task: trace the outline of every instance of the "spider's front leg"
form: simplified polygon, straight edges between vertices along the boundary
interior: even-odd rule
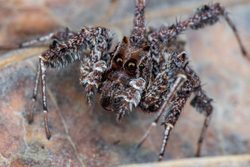
[[[166,80],[167,89],[160,97],[165,100],[163,103],[159,102],[160,99],[150,98],[147,103],[155,99],[152,104],[152,106],[155,106],[158,111],[157,116],[148,129],[142,138],[138,146],[142,145],[145,140],[149,134],[151,130],[159,121],[163,114],[166,120],[163,122],[164,130],[162,144],[161,149],[159,155],[159,160],[161,160],[164,154],[168,139],[171,131],[178,119],[184,106],[192,92],[198,93],[195,95],[197,96],[193,103],[197,109],[201,109],[203,110],[208,109],[211,105],[209,100],[206,104],[206,100],[209,98],[205,94],[198,91],[201,86],[199,77],[196,74],[190,67],[188,64],[188,61],[185,52],[183,52],[177,55],[175,54],[170,55],[169,59],[166,65],[165,73],[167,73],[167,77],[164,79],[161,75],[159,80],[161,81]],[[204,124],[204,127],[200,139],[201,143],[204,136],[207,127],[208,119],[210,118],[207,118]],[[161,87],[164,86],[163,83],[160,83]],[[198,149],[200,148],[201,144],[199,144]],[[155,112],[152,107],[150,109]],[[158,110],[156,105],[159,105]],[[155,81],[157,81],[157,76]]]
[[[164,127],[165,127],[163,140],[161,150],[159,156],[159,160],[161,160],[164,154],[168,139],[170,133],[178,119],[185,104],[187,100],[190,95],[190,91],[186,92],[187,89],[194,89],[190,87],[192,86],[184,85],[183,88],[184,91],[179,92],[179,93],[174,101],[170,110],[165,116],[165,122],[163,123]],[[206,116],[200,136],[198,141],[196,153],[196,156],[200,156],[202,143],[210,121],[213,108],[211,104],[212,99],[209,98],[201,88],[200,85],[197,89],[196,87],[194,91],[195,96],[191,102],[191,105],[197,109],[200,113],[204,113]],[[186,67],[190,69],[191,71],[190,67]]]
[[[99,27],[90,28],[84,27],[82,31],[69,37],[67,40],[63,41],[54,46],[51,44],[50,48],[46,51],[39,57],[39,61],[35,85],[32,98],[33,103],[36,101],[37,97],[38,86],[40,77],[42,82],[42,97],[44,117],[44,122],[46,135],[48,139],[52,136],[51,135],[48,124],[47,96],[46,95],[46,72],[47,68],[59,68],[67,66],[70,63],[72,63],[78,60],[87,59],[92,59],[91,63],[93,63],[96,71],[102,70],[102,66],[103,64],[101,60],[102,53],[106,51],[111,45],[112,38],[110,33],[107,29]],[[86,54],[89,50],[93,49],[94,46],[99,49],[92,51],[91,57]],[[33,121],[32,120],[32,110],[28,115],[29,122]],[[100,54],[97,50],[102,49],[102,51]]]
[[[145,37],[146,30],[145,25],[145,20],[144,11],[146,3],[145,0],[136,0],[136,4],[134,16],[133,27],[130,37],[130,42],[133,46],[140,47],[144,44],[146,38]]]
[[[67,28],[65,28],[65,31],[60,31],[52,33],[50,33],[44,36],[39,37],[35,39],[19,44],[19,48],[31,47],[39,45],[44,45],[49,44],[49,47],[52,49],[56,47],[59,43],[62,43],[69,39],[71,35],[75,35],[77,34],[71,31]],[[39,59],[39,63],[37,65],[36,77],[35,81],[35,85],[33,90],[32,103],[33,101],[32,109],[27,114],[28,122],[31,123],[33,122],[33,115],[34,105],[37,99],[38,86],[40,79],[41,69],[41,63],[42,59]]]
[[[224,18],[232,30],[239,44],[242,53],[244,57],[246,57],[250,59],[247,55],[246,49],[245,48],[242,43],[241,39],[239,35],[235,25],[230,18],[224,7],[223,7],[218,3],[214,3],[216,4],[209,5],[205,5],[198,9],[194,15],[186,20],[178,22],[168,27],[163,27],[158,31],[154,32],[156,33],[158,38],[164,42],[167,43],[173,38],[174,38],[180,34],[184,31],[190,28],[191,29],[196,30],[204,27],[208,25],[212,25],[218,22],[220,16]]]
[[[173,106],[170,104],[175,103],[172,101],[175,101],[174,96],[175,97],[177,92],[181,89],[183,85],[186,81],[187,79],[186,75],[180,73],[175,80],[172,85],[171,90],[170,88],[168,95],[163,99],[165,100],[164,102],[159,109],[156,117],[147,130],[141,139],[137,146],[138,149],[144,142],[149,135],[150,131],[151,131],[152,127],[156,126],[158,122],[159,122],[161,117],[167,110],[168,106]],[[169,127],[165,126],[165,129],[163,143],[160,154],[159,159],[160,160],[163,155],[165,151],[165,147],[167,142],[169,133],[170,131]],[[172,128],[173,128],[173,124],[167,123],[165,124],[168,125]],[[152,112],[156,112],[156,111],[154,111]]]
[[[90,54],[89,56],[84,58],[81,62],[80,71],[81,74],[80,83],[84,88],[87,95],[86,94],[89,105],[93,103],[93,99],[98,90],[101,83],[102,77],[102,76],[107,69],[110,64],[110,53],[108,53],[111,46],[112,38],[112,34],[106,30],[101,28],[94,30],[92,30],[92,32],[95,36],[93,40],[91,40],[92,44],[91,43]]]
[[[184,55],[180,57],[180,58],[184,60],[184,62],[186,62],[183,67],[184,72],[187,77],[187,80],[183,85],[178,91],[175,96],[169,111],[165,113],[165,120],[163,124],[165,127],[164,133],[161,150],[159,156],[159,160],[161,160],[164,154],[168,139],[170,133],[172,128],[173,128],[177,121],[185,104],[192,93],[196,94],[195,95],[194,99],[191,101],[191,105],[197,109],[198,111],[206,114],[206,118],[198,141],[198,145],[197,149],[196,156],[200,156],[201,147],[209,122],[210,121],[213,108],[211,104],[211,100],[204,92],[201,87],[201,82],[198,76],[193,69],[189,66],[187,61],[185,61],[186,56]],[[176,60],[180,59],[178,58],[177,59],[173,61],[178,63]]]
[[[163,113],[167,111],[166,110],[168,107],[172,102],[174,97],[179,90],[185,82],[187,79],[186,75],[179,73],[173,83],[166,97],[163,98],[163,94],[162,93],[161,91],[155,91],[160,89],[157,89],[154,91],[153,92],[154,88],[153,86],[152,93],[150,90],[149,93],[145,95],[146,97],[141,104],[141,108],[145,111],[143,112],[158,112],[156,117],[149,127],[147,129],[143,136],[140,140],[137,146],[137,149],[141,146],[149,135],[152,128],[156,126],[160,119]],[[163,75],[159,77],[161,79],[159,80],[164,80],[168,82],[168,78],[164,75]],[[162,98],[165,99],[164,100],[163,104],[159,101],[160,99],[158,98]],[[159,82],[158,80],[155,80],[155,84]],[[165,85],[161,85],[161,88],[165,87]],[[160,77],[165,76],[165,78],[162,78]],[[149,105],[147,104],[148,102],[149,104]],[[161,107],[159,106],[160,104],[161,106]],[[155,95],[154,97],[152,96]]]
[[[184,107],[184,106],[191,94],[193,87],[192,83],[190,81],[191,77],[187,75],[189,74],[184,74],[187,78],[187,80],[183,84],[177,91],[175,96],[174,96],[172,101],[170,105],[169,106],[171,107],[168,107],[166,102],[164,104],[161,108],[161,111],[159,112],[165,112],[165,121],[161,124],[164,125],[164,131],[163,135],[162,144],[159,155],[158,160],[160,161],[164,155],[167,144],[171,130],[173,129],[178,119],[181,114],[182,110]],[[172,94],[170,91],[168,94]]]
[[[28,123],[32,123],[33,121],[33,114],[35,107],[35,103],[37,99],[38,87],[38,85],[41,78],[42,96],[43,111],[44,115],[44,123],[45,131],[47,139],[50,139],[51,135],[48,124],[48,113],[47,104],[46,87],[46,72],[47,68],[44,62],[41,58],[39,58],[39,62],[37,66],[37,68],[35,84],[33,91],[32,100],[32,109],[27,112],[27,115]]]
[[[107,70],[107,65],[105,61],[101,60],[97,62],[92,66],[91,67],[90,63],[81,63],[80,71],[81,73],[80,84],[83,86],[86,93],[88,104],[92,105],[94,98],[101,83],[103,73]],[[88,70],[91,69],[91,72],[85,70]]]
[[[165,121],[161,124],[164,125],[164,131],[163,135],[162,144],[159,155],[158,160],[160,161],[164,155],[168,139],[171,131],[174,127],[174,126],[178,119],[181,113],[182,109],[184,106],[187,100],[187,97],[178,97],[178,94],[177,96],[174,100],[171,105],[170,111],[165,115]],[[166,110],[167,109],[163,110],[166,111]]]

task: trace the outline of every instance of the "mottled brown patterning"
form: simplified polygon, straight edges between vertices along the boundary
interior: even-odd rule
[[[184,53],[184,47],[185,43],[177,38],[179,34],[189,29],[196,30],[217,23],[220,17],[224,18],[232,30],[239,44],[243,56],[247,57],[247,54],[243,46],[235,26],[222,6],[217,3],[203,6],[196,11],[194,15],[183,21],[180,21],[170,26],[163,26],[159,29],[155,28],[145,28],[145,21],[144,12],[145,6],[145,0],[136,0],[135,12],[132,31],[129,37],[124,36],[121,42],[115,44],[114,33],[110,30],[103,27],[83,27],[80,32],[73,32],[68,29],[62,32],[58,32],[47,35],[28,42],[22,43],[19,47],[27,47],[50,42],[50,47],[39,56],[39,61],[37,71],[37,75],[32,99],[34,103],[37,98],[38,85],[41,79],[42,91],[42,95],[45,129],[48,140],[51,136],[48,124],[48,117],[46,87],[46,74],[48,68],[60,68],[66,66],[70,63],[80,61],[80,83],[83,87],[90,105],[93,100],[98,100],[104,109],[109,110],[115,113],[118,121],[128,113],[138,109],[146,113],[156,112],[156,117],[140,141],[138,147],[141,146],[149,134],[150,130],[154,126],[162,119],[162,124],[165,128],[163,135],[162,145],[159,155],[159,161],[163,157],[168,139],[171,131],[174,127],[181,113],[184,106],[191,94],[195,94],[190,104],[206,116],[201,134],[199,140],[196,154],[200,157],[201,147],[211,116],[213,110],[211,97],[210,99],[202,88],[200,79],[196,73],[189,64],[188,56]],[[28,116],[30,123],[33,119],[33,111],[29,111]],[[99,99],[97,99],[97,94],[100,94]]]

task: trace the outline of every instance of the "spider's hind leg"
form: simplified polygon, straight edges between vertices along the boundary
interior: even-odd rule
[[[19,48],[33,47],[36,46],[50,45],[50,47],[52,47],[57,43],[58,43],[68,40],[71,35],[76,34],[68,29],[70,28],[65,28],[65,30],[63,31],[59,31],[50,33],[46,35],[38,37],[35,39],[21,43],[19,44]]]
[[[9,46],[10,45],[4,46],[6,45],[0,45],[0,51],[4,51],[6,50],[8,51],[14,49],[26,48],[33,47],[48,46],[51,48],[53,48],[57,46],[58,44],[63,42],[69,39],[72,35],[76,34],[76,33],[72,31],[67,28],[66,27],[64,31],[59,31],[50,33],[36,38],[28,41],[19,43],[20,44],[16,44]]]
[[[51,135],[48,125],[48,115],[47,104],[46,87],[46,70],[47,68],[42,59],[39,59],[39,63],[38,63],[36,76],[35,85],[33,91],[32,101],[33,105],[32,106],[32,110],[27,113],[28,122],[31,123],[32,123],[33,119],[34,105],[37,100],[38,85],[40,80],[42,81],[42,97],[43,107],[44,119],[44,123],[45,131],[47,139],[50,139]]]
[[[202,90],[200,86],[194,93],[195,95],[196,96],[192,99],[191,104],[198,112],[203,113],[204,113],[206,117],[204,121],[202,130],[197,144],[196,156],[199,157],[201,153],[201,149],[202,145],[205,135],[206,132],[210,121],[213,110],[213,107],[211,103],[212,101],[212,99],[207,96],[203,90]]]

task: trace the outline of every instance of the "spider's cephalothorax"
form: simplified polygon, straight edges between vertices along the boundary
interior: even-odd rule
[[[111,60],[111,64],[109,68],[103,75],[103,80],[104,80],[100,89],[101,94],[101,98],[100,102],[104,109],[113,111],[117,113],[117,118],[118,120],[122,118],[126,112],[131,111],[136,107],[137,107],[141,99],[142,92],[145,88],[146,83],[145,79],[141,77],[141,73],[140,69],[142,69],[146,64],[142,61],[148,53],[149,47],[145,45],[144,47],[140,48],[136,48],[130,44],[129,38],[124,37],[120,45],[118,45],[113,55]]]
[[[48,119],[46,89],[46,68],[54,68],[63,67],[76,61],[80,61],[80,83],[84,88],[89,104],[96,98],[96,94],[100,94],[100,103],[104,109],[115,112],[119,121],[126,113],[135,109],[139,109],[145,112],[157,112],[156,117],[141,140],[138,146],[142,144],[149,134],[151,127],[156,125],[162,117],[164,127],[165,127],[159,159],[163,157],[168,139],[170,133],[178,119],[184,106],[191,94],[195,95],[190,104],[206,116],[201,134],[199,138],[196,155],[199,156],[203,140],[213,109],[210,99],[205,93],[201,86],[201,82],[198,76],[188,63],[187,55],[183,52],[184,48],[184,43],[177,38],[179,34],[188,29],[196,30],[216,23],[220,16],[224,18],[233,31],[239,44],[242,54],[247,57],[246,51],[243,46],[235,26],[222,6],[217,3],[209,5],[205,5],[197,10],[193,16],[183,21],[178,22],[168,27],[163,26],[159,29],[155,28],[148,30],[145,26],[144,10],[145,6],[145,0],[136,0],[136,4],[133,27],[129,37],[124,37],[120,43],[113,45],[113,35],[110,30],[102,27],[84,27],[78,34],[67,29],[63,32],[52,33],[47,36],[19,45],[22,47],[30,46],[52,40],[50,48],[40,56],[39,61],[36,80],[32,100],[36,102],[39,79],[42,81],[42,93],[45,129],[47,138],[51,136],[48,126]],[[31,122],[32,120],[32,110],[28,115]],[[112,50],[112,46],[117,46]]]

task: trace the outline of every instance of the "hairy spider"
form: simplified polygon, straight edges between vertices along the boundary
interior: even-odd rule
[[[157,112],[156,117],[140,141],[138,147],[143,143],[149,134],[151,128],[157,124],[162,117],[163,119],[164,131],[161,149],[159,155],[159,160],[161,160],[164,154],[169,135],[176,123],[187,100],[191,94],[195,94],[190,104],[206,116],[198,142],[196,155],[199,156],[201,151],[201,147],[213,110],[211,102],[213,100],[207,96],[201,85],[201,82],[198,76],[188,63],[188,58],[184,51],[184,43],[177,38],[179,34],[188,29],[196,30],[217,23],[220,17],[223,17],[231,28],[236,37],[243,55],[247,58],[247,54],[240,39],[236,28],[223,7],[218,3],[203,6],[196,11],[193,16],[167,27],[163,26],[159,29],[146,29],[145,24],[144,12],[145,4],[145,0],[136,0],[136,4],[132,31],[129,37],[124,37],[120,43],[114,43],[114,35],[109,29],[102,27],[83,27],[80,32],[76,33],[67,29],[65,31],[53,33],[21,44],[21,48],[45,43],[50,41],[50,47],[39,56],[39,60],[32,99],[34,103],[37,98],[38,85],[41,79],[42,91],[42,98],[44,117],[45,130],[48,140],[51,136],[48,124],[48,117],[46,87],[46,73],[48,68],[58,68],[63,67],[70,63],[80,61],[80,83],[84,88],[89,105],[96,99],[96,95],[100,94],[100,103],[105,110],[109,110],[115,112],[118,121],[127,113],[137,109],[141,110],[148,113]],[[31,122],[33,119],[33,111],[29,111],[27,119]]]

